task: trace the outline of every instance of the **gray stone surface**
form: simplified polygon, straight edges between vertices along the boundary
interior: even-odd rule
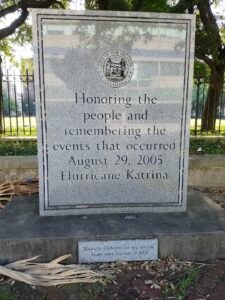
[[[191,189],[188,194],[188,198],[187,213],[159,213],[91,215],[69,216],[40,217],[38,213],[38,197],[15,197],[9,205],[5,209],[0,212],[0,255],[1,263],[27,258],[41,254],[41,261],[49,260],[67,253],[71,253],[73,262],[78,262],[78,241],[83,240],[107,240],[142,239],[148,239],[157,238],[159,242],[159,257],[164,257],[172,254],[179,258],[186,259],[203,260],[225,258],[225,210],[204,195]]]
[[[32,156],[0,156],[0,184],[9,181],[18,180],[22,180],[31,178],[39,176],[38,175],[38,165],[37,156],[36,156],[30,155]]]
[[[191,155],[189,159],[188,185],[194,186],[209,187],[217,187],[224,186],[225,170],[225,155]],[[24,157],[22,156],[10,157],[12,156],[4,157],[0,157],[0,183],[12,180],[13,177],[16,180],[25,179],[38,176],[38,169],[37,156],[28,156]]]
[[[224,187],[225,179],[224,181],[225,175],[225,155],[216,155],[210,154],[212,155],[194,155],[189,158],[189,167],[188,184],[192,186],[211,187]]]
[[[204,169],[219,168],[224,168],[225,166],[225,155],[223,154],[209,154],[205,155],[194,155],[190,156],[189,161],[189,168],[194,169]]]
[[[37,106],[39,150],[40,196],[40,211],[42,215],[52,215],[162,211],[186,211],[186,200],[188,141],[192,69],[193,69],[194,17],[189,15],[143,13],[86,11],[82,12],[39,10],[33,14]]]
[[[158,239],[146,239],[144,240],[138,239],[134,240],[124,240],[102,241],[78,241],[78,257],[79,263],[89,263],[104,262],[127,261],[135,261],[158,260]]]

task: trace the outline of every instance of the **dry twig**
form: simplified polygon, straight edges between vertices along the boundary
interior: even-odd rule
[[[18,180],[14,181],[6,182],[0,185],[0,209],[3,208],[4,208],[4,203],[7,202],[11,201],[12,197],[18,195],[30,195],[38,193],[38,178],[31,178],[33,179],[25,180]]]
[[[97,271],[87,267],[87,266],[76,264],[64,265],[60,264],[60,262],[72,256],[70,255],[64,255],[48,263],[36,263],[32,262],[39,257],[34,257],[30,259],[22,260],[4,266],[0,266],[0,274],[9,277],[14,280],[20,281],[26,283],[30,285],[45,286],[52,286],[75,283],[93,283],[107,278],[112,280],[112,276],[110,272],[102,271]]]

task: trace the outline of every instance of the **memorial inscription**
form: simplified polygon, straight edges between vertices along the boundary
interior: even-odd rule
[[[33,13],[34,23],[34,45],[35,51],[37,108],[39,152],[40,194],[40,215],[86,214],[97,213],[167,211],[185,211],[186,207],[188,140],[190,104],[188,100],[191,95],[191,82],[193,63],[193,39],[194,17],[186,15],[116,12],[57,12],[53,10],[38,10]]]
[[[90,263],[114,261],[131,261],[154,260],[158,259],[158,239],[152,239],[150,240],[137,240],[97,241],[81,241],[78,243],[78,247],[79,263]]]

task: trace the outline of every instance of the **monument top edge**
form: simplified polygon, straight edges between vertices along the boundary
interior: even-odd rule
[[[107,17],[121,17],[140,18],[141,22],[141,18],[145,19],[156,19],[161,18],[168,19],[176,21],[176,19],[191,20],[195,20],[195,15],[186,14],[168,13],[145,12],[141,12],[119,11],[112,11],[90,10],[84,10],[80,11],[76,10],[71,10],[51,9],[32,9],[32,15],[36,17],[38,15],[46,16],[49,15],[54,15],[54,17],[60,16],[64,16],[71,17],[69,16],[90,17],[98,17],[98,19],[102,17],[102,18]]]

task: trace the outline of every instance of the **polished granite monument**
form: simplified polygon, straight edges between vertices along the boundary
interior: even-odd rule
[[[194,17],[190,15],[129,12],[87,11],[48,10],[33,11],[33,28],[35,59],[35,82],[36,86],[40,193],[40,214],[44,216],[79,214],[160,212],[184,212],[186,208],[186,200],[191,92],[193,66],[194,32],[195,25]]]

